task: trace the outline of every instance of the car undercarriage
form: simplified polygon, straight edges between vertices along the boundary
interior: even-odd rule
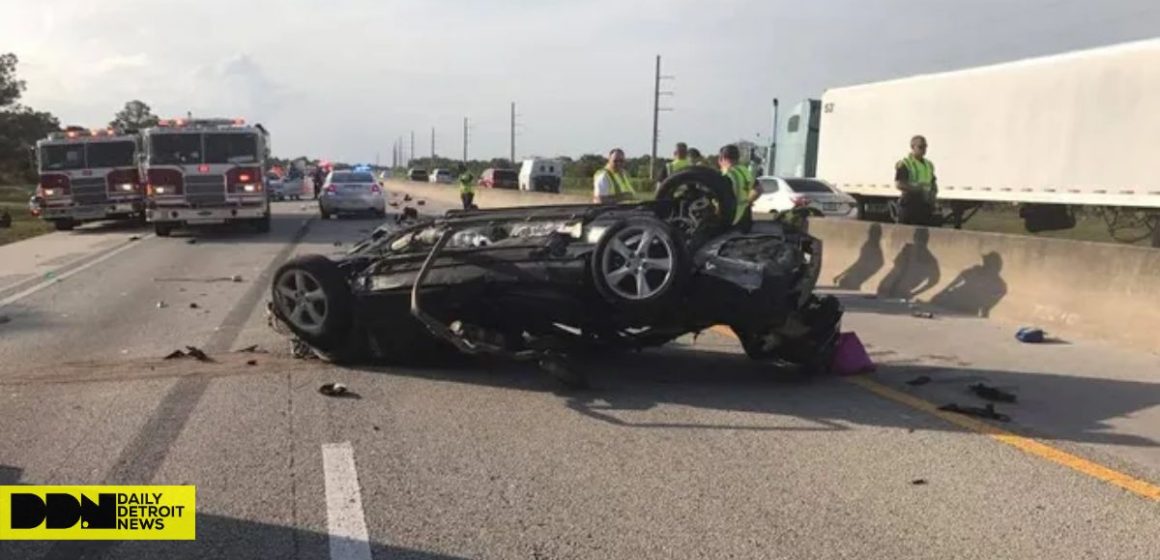
[[[836,342],[842,311],[836,299],[813,295],[821,264],[821,242],[798,228],[778,222],[758,222],[742,229],[729,224],[735,203],[728,185],[706,170],[696,169],[671,176],[661,187],[656,201],[616,205],[567,205],[455,211],[400,228],[383,226],[337,261],[311,254],[287,263],[274,276],[270,309],[275,327],[307,344],[319,355],[340,362],[413,362],[448,351],[535,361],[557,374],[569,357],[601,347],[637,349],[662,345],[686,334],[725,324],[733,329],[752,359],[789,362],[811,371],[826,369]]]

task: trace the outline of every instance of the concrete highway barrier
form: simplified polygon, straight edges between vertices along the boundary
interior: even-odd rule
[[[924,228],[847,220],[815,219],[810,221],[810,231],[824,241],[823,270],[820,285],[927,303],[954,312],[1043,328],[1049,336],[1094,338],[1147,350],[1160,349],[1160,251],[1148,248],[956,230]],[[583,196],[477,189],[477,201],[482,207],[589,202]],[[453,189],[439,190],[450,195]]]
[[[1051,335],[1097,338],[1150,350],[1160,347],[1160,250],[1136,247],[1001,234],[923,228],[843,220],[812,220],[810,231],[824,241],[822,285],[874,293],[881,297],[905,298],[980,317],[990,317],[1043,328]]]

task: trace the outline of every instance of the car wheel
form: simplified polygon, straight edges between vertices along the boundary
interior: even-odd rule
[[[655,218],[638,217],[625,220],[609,228],[597,244],[592,254],[591,268],[596,291],[609,302],[625,307],[649,307],[661,305],[679,295],[689,271],[688,257],[683,244],[669,225]]]
[[[353,299],[349,287],[336,263],[320,255],[307,255],[297,258],[280,267],[275,274],[272,286],[273,311],[278,318],[306,343],[324,352],[332,353],[340,351],[348,345],[353,323]]]
[[[664,180],[658,188],[655,199],[660,203],[657,210],[659,216],[675,226],[695,245],[710,238],[723,229],[732,225],[738,202],[729,179],[716,171],[701,167],[694,167],[674,174]]]
[[[70,231],[74,229],[76,225],[76,223],[73,219],[69,218],[70,219],[64,219],[54,220],[53,224],[56,231]]]
[[[159,237],[170,237],[174,228],[174,225],[170,223],[154,223],[154,230],[155,234]]]

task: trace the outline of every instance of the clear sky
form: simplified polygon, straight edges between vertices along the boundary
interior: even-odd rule
[[[429,153],[431,127],[436,127],[436,152],[453,156],[462,153],[462,119],[472,120],[470,158],[500,157],[508,154],[509,102],[518,103],[517,156],[602,152],[618,144],[634,155],[649,151],[654,57],[663,55],[663,73],[677,77],[664,85],[674,93],[661,120],[661,154],[679,139],[712,151],[727,141],[768,135],[771,97],[780,97],[785,105],[833,87],[1160,36],[1160,0],[705,0],[514,0],[503,2],[443,0],[0,0],[0,52],[15,51],[21,59],[19,74],[29,83],[24,103],[57,114],[66,125],[103,126],[128,99],[142,98],[161,115],[241,116],[268,126],[278,156],[314,155],[339,161],[389,161],[393,141],[414,131],[418,156]]]

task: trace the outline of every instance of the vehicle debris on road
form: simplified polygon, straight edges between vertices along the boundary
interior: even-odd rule
[[[1029,343],[1043,343],[1046,339],[1045,332],[1041,329],[1033,327],[1023,327],[1018,330],[1015,336],[1020,342]]]
[[[920,478],[919,479],[915,479],[911,481],[912,486],[913,485],[926,485],[928,480]]]
[[[1010,421],[1010,416],[1000,413],[996,411],[993,404],[988,404],[984,407],[962,406],[955,403],[950,403],[939,407],[939,410],[987,419],[991,419],[1006,422]]]
[[[196,237],[192,237],[187,239],[186,240],[186,244],[196,244],[198,243],[198,239]]]
[[[230,279],[231,282],[238,283],[243,282],[244,278],[240,275],[233,275]]]
[[[163,358],[165,360],[169,360],[187,358],[193,358],[201,362],[214,362],[204,351],[197,347],[193,346],[186,346],[184,350],[179,349],[172,352]]]
[[[161,309],[168,307],[167,303],[163,301],[158,301],[156,304],[156,308]]]
[[[981,383],[970,386],[970,390],[978,396],[984,399],[999,402],[1010,403],[1014,403],[1017,399],[1016,395],[1002,390],[998,388],[986,385]]]
[[[260,346],[255,344],[238,350],[238,352],[243,353],[269,353],[260,347]]]
[[[189,308],[192,309],[199,309],[200,307],[196,302],[192,302],[189,304]]]
[[[258,364],[257,360],[255,360],[251,359],[253,360],[248,360],[246,363],[247,366],[255,366]]]
[[[338,382],[334,382],[332,383],[326,383],[319,387],[319,393],[327,396],[336,397],[358,397],[354,393],[350,392],[345,384]]]
[[[917,318],[932,319],[934,318],[934,314],[932,312],[916,311],[912,313],[912,316]]]
[[[128,241],[132,242],[133,241],[137,241],[141,239],[142,238],[138,235],[133,235],[128,238]]]

